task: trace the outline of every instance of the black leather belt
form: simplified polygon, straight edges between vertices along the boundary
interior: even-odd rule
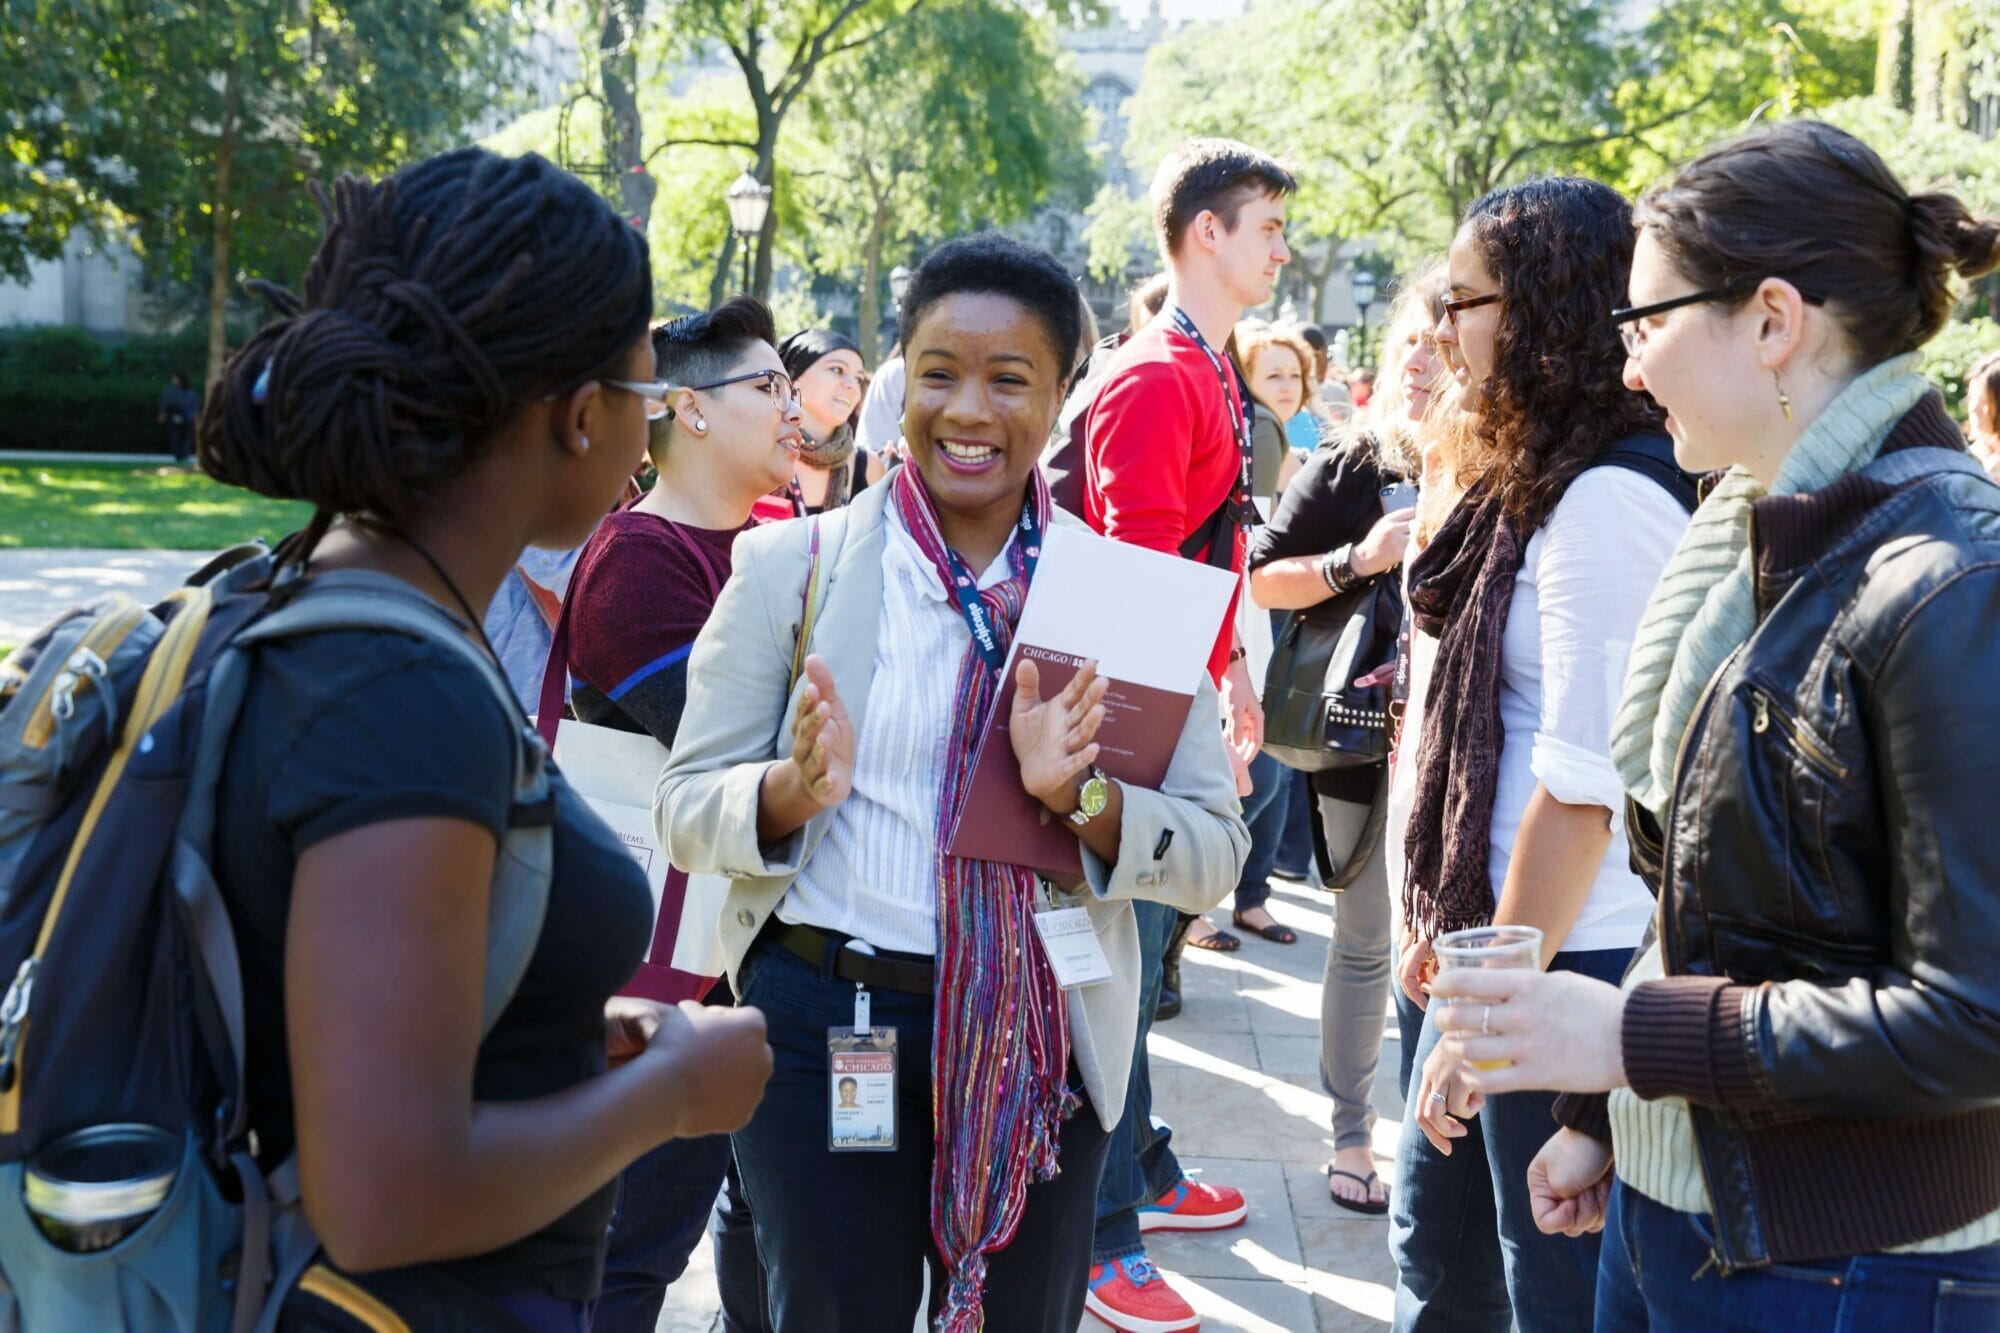
[[[833,974],[839,978],[862,986],[930,996],[935,990],[935,962],[905,954],[868,954],[846,946],[850,938],[806,925],[784,923],[773,916],[769,921],[764,935],[815,968],[822,967],[830,949],[834,955]]]

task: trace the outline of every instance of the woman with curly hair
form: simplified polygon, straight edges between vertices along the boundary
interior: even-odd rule
[[[1392,1204],[1392,1250],[1399,1264],[1396,1328],[1574,1329],[1590,1325],[1596,1246],[1539,1232],[1530,1213],[1526,1169],[1547,1135],[1553,1097],[1529,1092],[1482,1100],[1437,1050],[1436,1016],[1424,1014],[1436,937],[1466,927],[1513,923],[1541,929],[1545,967],[1615,981],[1643,936],[1652,905],[1612,816],[1623,794],[1608,752],[1611,717],[1631,640],[1648,595],[1686,526],[1693,486],[1674,465],[1658,407],[1623,385],[1624,351],[1604,315],[1624,295],[1634,244],[1629,203],[1598,182],[1553,177],[1495,191],[1473,205],[1448,252],[1448,298],[1435,335],[1488,466],[1409,570],[1409,596],[1416,628],[1437,638],[1408,826],[1397,1000],[1423,1077],[1408,1103]]]

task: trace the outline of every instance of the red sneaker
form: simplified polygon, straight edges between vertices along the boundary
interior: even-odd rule
[[[1094,1317],[1122,1333],[1195,1333],[1201,1322],[1191,1306],[1177,1294],[1141,1252],[1091,1267],[1086,1296],[1086,1308]]]
[[[1204,1231],[1230,1228],[1241,1224],[1247,1219],[1247,1205],[1242,1191],[1226,1186],[1212,1186],[1184,1177],[1177,1185],[1152,1204],[1142,1205],[1136,1210],[1141,1232],[1164,1231]]]

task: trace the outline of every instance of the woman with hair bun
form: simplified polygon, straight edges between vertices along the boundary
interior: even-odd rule
[[[1658,890],[1657,931],[1619,988],[1591,978],[1492,971],[1447,972],[1433,990],[1450,1001],[1444,1025],[1474,1087],[1565,1089],[1557,1131],[1529,1172],[1538,1225],[1546,1232],[1604,1231],[1596,1320],[1598,1329],[1992,1329],[2000,1301],[2000,863],[1987,798],[2000,727],[1986,682],[2000,666],[2000,500],[1919,367],[1919,351],[1949,319],[1958,286],[2000,265],[2000,228],[1947,193],[1908,193],[1875,152],[1840,129],[1804,120],[1762,130],[1705,154],[1641,200],[1628,306],[1607,315],[1626,340],[1626,380],[1665,406],[1678,458],[1691,470],[1725,470],[1660,579],[1638,631],[1612,741],[1637,850]]]
[[[321,633],[261,647],[220,777],[216,870],[244,966],[249,1121],[267,1171],[296,1150],[304,1208],[334,1272],[289,1297],[281,1327],[327,1327],[342,1309],[384,1307],[407,1326],[427,1329],[584,1330],[597,1292],[617,1172],[665,1139],[731,1130],[749,1117],[771,1065],[759,1014],[608,1000],[639,964],[653,912],[646,881],[618,839],[555,774],[553,864],[546,917],[520,986],[488,1036],[480,1038],[489,890],[510,811],[520,713],[507,711],[457,652],[389,631]],[[300,298],[268,289],[285,316],[261,330],[227,366],[199,422],[199,461],[219,481],[315,506],[315,519],[279,553],[306,576],[364,570],[408,584],[475,644],[488,603],[527,545],[580,545],[638,467],[663,396],[647,334],[652,289],[644,241],[591,190],[543,160],[465,149],[420,162],[379,183],[340,179]]]

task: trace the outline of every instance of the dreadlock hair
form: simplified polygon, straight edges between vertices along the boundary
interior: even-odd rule
[[[711,310],[667,321],[654,328],[651,338],[659,379],[679,387],[708,384],[727,377],[748,349],[758,343],[775,344],[775,322],[767,305],[751,295],[736,295]],[[667,417],[652,422],[648,451],[658,460],[672,433],[673,414],[670,409]]]
[[[305,543],[307,551],[336,515],[364,516],[403,528],[478,458],[496,430],[524,403],[566,393],[595,377],[618,374],[629,345],[643,333],[651,313],[651,279],[645,240],[591,189],[535,154],[511,159],[470,147],[429,158],[376,183],[345,175],[334,183],[331,200],[314,184],[327,229],[305,276],[303,299],[264,282],[249,284],[281,311],[228,362],[199,419],[197,447],[201,468],[219,481],[277,498],[305,500],[319,511]]]
[[[1543,524],[1574,480],[1606,445],[1630,434],[1662,431],[1664,414],[1650,398],[1623,386],[1625,351],[1606,313],[1625,298],[1635,240],[1632,209],[1626,199],[1606,185],[1578,177],[1549,177],[1491,191],[1472,206],[1461,228],[1498,284],[1501,297],[1492,371],[1483,384],[1477,430],[1481,452],[1495,460],[1487,477],[1506,508],[1530,532]]]

